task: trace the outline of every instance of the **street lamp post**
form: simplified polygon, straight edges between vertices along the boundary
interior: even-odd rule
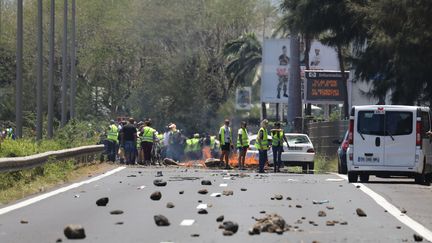
[[[42,53],[43,49],[43,41],[42,37],[43,33],[42,26],[42,16],[43,12],[42,5],[42,0],[38,0],[37,13],[37,85],[36,89],[37,105],[37,110],[36,133],[36,139],[38,140],[42,139],[42,129],[43,125],[42,116],[43,110],[42,103],[43,69],[43,57]]]
[[[16,137],[21,138],[22,136],[22,82],[23,60],[23,0],[17,0],[17,36],[16,67],[16,101],[15,105],[16,119]]]
[[[49,62],[48,85],[48,119],[47,123],[48,127],[47,131],[48,133],[48,138],[52,138],[53,136],[53,127],[54,105],[53,84],[55,76],[54,71],[54,57],[55,48],[54,50],[55,38],[55,0],[50,0],[50,16],[49,49]]]
[[[62,71],[61,104],[61,126],[63,127],[66,125],[67,121],[67,103],[66,105],[67,99],[67,36],[68,14],[68,0],[64,0],[63,32],[62,51]]]
[[[71,77],[70,98],[70,118],[73,119],[75,118],[75,107],[76,85],[76,34],[76,0],[72,0],[72,10],[71,37],[71,68],[70,73]]]

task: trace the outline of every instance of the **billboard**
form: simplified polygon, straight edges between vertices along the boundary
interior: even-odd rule
[[[306,86],[306,92],[305,103],[309,103],[318,104],[320,103],[331,104],[343,103],[345,98],[343,90],[344,87],[343,82],[347,82],[346,81],[349,75],[349,71],[346,71],[344,77],[342,76],[341,72],[337,71],[311,70],[305,70]]]
[[[251,110],[251,91],[252,93],[251,87],[240,87],[236,89],[236,99],[235,106],[236,110]]]
[[[264,41],[263,50],[261,84],[261,102],[274,103],[286,103],[288,95],[289,79],[290,51],[290,39],[266,39]]]

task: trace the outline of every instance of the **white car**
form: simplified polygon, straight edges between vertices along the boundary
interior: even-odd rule
[[[314,161],[315,151],[312,142],[306,134],[292,133],[286,133],[285,135],[288,141],[289,147],[284,141],[283,147],[283,151],[281,156],[281,160],[285,165],[290,166],[302,166],[303,171],[313,171],[314,167]],[[258,135],[250,135],[250,147],[245,157],[252,157],[259,160],[258,151],[255,147],[256,137]],[[273,166],[273,154],[272,149],[268,149],[268,156],[269,164]],[[268,140],[271,140],[271,136],[269,136]],[[271,142],[268,143],[271,144]]]

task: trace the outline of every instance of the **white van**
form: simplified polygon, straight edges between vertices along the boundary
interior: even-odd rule
[[[362,182],[367,182],[370,175],[385,176],[398,175],[414,177],[416,182],[420,184],[425,184],[430,183],[430,177],[432,170],[432,139],[426,134],[431,128],[430,110],[428,107],[408,106],[380,105],[372,105],[370,106],[354,106],[351,111],[349,129],[349,146],[347,152],[347,165],[349,182],[357,182],[359,175]]]

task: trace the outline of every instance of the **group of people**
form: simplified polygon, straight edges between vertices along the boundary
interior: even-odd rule
[[[16,139],[15,134],[13,128],[9,127],[1,131],[0,138],[3,139],[9,139],[14,140]]]
[[[203,151],[208,151],[213,158],[220,154],[220,160],[224,162],[226,169],[231,169],[229,162],[230,152],[238,148],[238,168],[245,171],[245,162],[247,151],[250,146],[250,140],[246,121],[241,122],[241,126],[238,131],[234,139],[229,119],[224,121],[224,125],[220,127],[218,137],[207,134],[201,134],[196,133],[190,138],[185,137],[177,128],[175,124],[171,123],[166,127],[166,131],[162,133],[157,132],[152,126],[152,121],[148,119],[142,122],[136,123],[133,118],[129,118],[128,122],[121,122],[117,124],[112,119],[106,133],[105,146],[109,161],[116,161],[117,156],[121,163],[132,164],[138,163],[144,165],[155,164],[159,159],[168,158],[178,161],[185,159],[198,160],[203,158]],[[288,144],[286,137],[280,123],[275,123],[274,128],[268,131],[268,126],[269,122],[265,119],[261,123],[257,136],[255,146],[259,152],[259,173],[264,173],[264,164],[268,161],[267,152],[271,147],[273,151],[274,171],[279,173],[281,166],[281,155],[284,141]],[[269,134],[272,138],[269,145]]]
[[[188,138],[181,133],[175,124],[171,123],[167,126],[165,133],[160,133],[152,127],[152,121],[148,119],[144,121],[136,122],[133,118],[129,118],[127,122],[123,121],[117,123],[113,120],[111,120],[104,137],[105,153],[110,161],[114,161],[118,158],[121,163],[132,164],[138,163],[144,165],[154,164],[164,158],[169,158],[178,161],[185,159],[193,159],[197,160],[202,158],[203,147],[207,147],[210,154],[215,157],[218,152],[218,144],[215,136],[211,136],[207,134],[194,134],[192,138]]]
[[[276,122],[273,129],[268,132],[268,120],[264,119],[262,122],[256,138],[255,146],[259,152],[259,166],[258,173],[265,173],[264,168],[265,165],[268,160],[267,153],[271,145],[273,152],[274,172],[279,172],[282,165],[281,160],[281,155],[283,151],[283,146],[284,140],[288,146],[289,146],[283,130],[280,123]],[[219,130],[219,137],[221,146],[221,155],[220,160],[225,162],[225,169],[231,169],[229,162],[229,158],[231,150],[234,150],[233,136],[229,120],[225,120],[223,125]],[[245,170],[245,160],[247,151],[250,147],[249,134],[247,130],[247,123],[243,121],[240,128],[238,129],[236,146],[238,150],[238,166],[239,170]],[[269,136],[271,133],[271,144],[269,144]]]

